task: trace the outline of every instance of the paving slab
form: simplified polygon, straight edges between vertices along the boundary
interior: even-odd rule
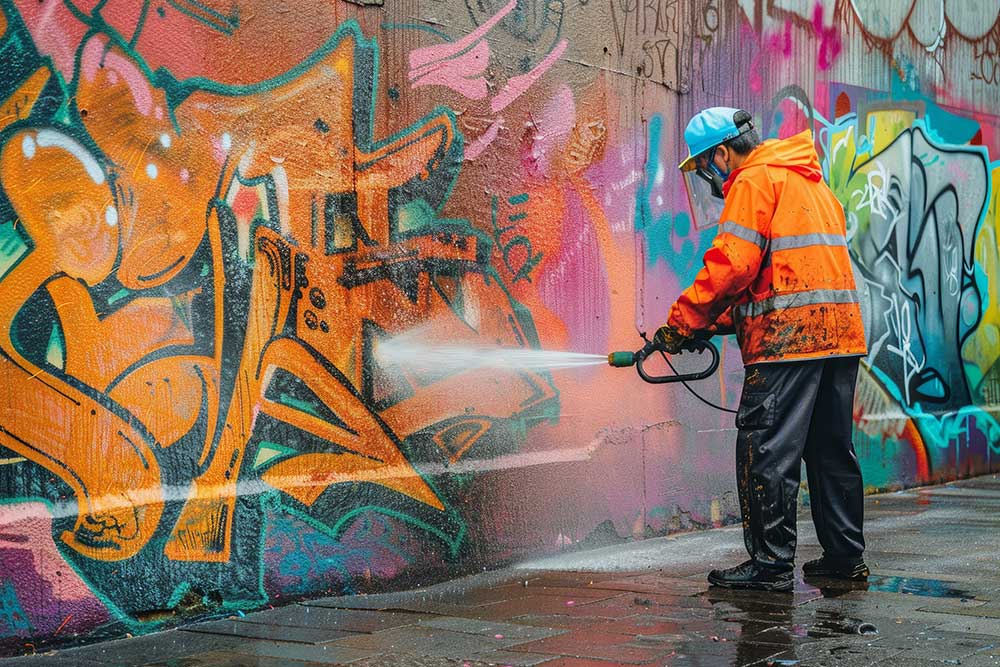
[[[477,654],[477,659],[487,661],[488,664],[503,667],[533,667],[536,665],[550,665],[558,656],[525,652],[518,652],[501,650],[485,652],[481,654]],[[606,662],[604,667],[611,667]]]
[[[313,607],[323,607],[333,609],[345,609],[368,610],[391,612],[406,612],[453,616],[461,616],[470,608],[464,605],[444,603],[432,600],[412,599],[399,599],[389,600],[369,598],[362,596],[352,596],[347,598],[325,598],[309,601],[308,606]]]
[[[610,667],[616,663],[604,660],[569,657],[559,657],[542,663],[544,667]],[[713,667],[707,664],[703,667]],[[669,662],[664,664],[674,665]]]
[[[538,641],[521,644],[513,650],[545,654],[552,654],[576,658],[584,658],[604,660],[624,664],[646,664],[669,653],[670,649],[662,645],[646,648],[634,644],[634,636],[613,633],[577,630]]]
[[[977,600],[965,600],[961,605],[948,604],[944,604],[937,602],[917,608],[917,611],[941,613],[965,616],[1000,619],[1000,605]]]
[[[698,641],[694,642],[684,642],[678,645],[675,651],[668,656],[664,664],[671,665],[702,665],[706,660],[708,664],[721,664],[742,667],[759,664],[787,650],[787,646],[771,644],[747,642],[721,642]]]
[[[516,623],[541,627],[569,629],[602,628],[609,624],[620,620],[624,622],[639,615],[635,614],[624,616],[596,616],[553,614],[531,614],[514,617],[511,621]]]
[[[937,629],[954,632],[978,634],[1000,638],[1000,621],[992,619],[970,617],[954,618],[954,620],[948,620],[937,625]]]
[[[185,657],[147,663],[141,667],[313,667],[324,664],[308,661],[292,660],[262,656],[250,656],[233,652],[213,651],[193,656]]]
[[[641,575],[619,579],[604,581],[594,584],[594,588],[606,590],[616,590],[640,593],[671,594],[680,596],[693,595],[707,591],[710,587],[706,580],[695,581],[679,577],[656,573],[647,575]]]
[[[908,594],[879,591],[855,591],[837,597],[836,600],[847,606],[862,608],[868,612],[878,615],[886,615],[897,616],[905,614],[912,614],[933,604],[958,608],[967,603],[962,603],[960,598],[952,598],[953,602]],[[824,602],[817,599],[816,604]]]
[[[962,658],[961,664],[965,667],[996,667],[1000,666],[1000,655],[985,653],[979,653]]]
[[[690,627],[675,619],[649,614],[639,614],[622,618],[603,621],[599,626],[602,631],[612,633],[628,635],[643,636],[668,637],[679,640],[684,638]]]
[[[236,638],[172,630],[164,632],[100,643],[90,646],[60,651],[55,655],[82,664],[86,661],[93,661],[108,666],[134,667],[146,663],[190,656],[213,651],[230,651],[234,645],[244,641]]]
[[[504,637],[498,638],[432,628],[407,626],[370,634],[358,635],[337,641],[329,646],[359,649],[374,651],[379,650],[458,659],[467,659],[486,652],[509,648],[524,643],[524,640]]]
[[[762,596],[759,592],[742,590],[715,588],[711,589],[701,596],[712,602],[727,601],[737,604],[741,603],[773,607],[793,607],[805,604],[824,597],[823,592],[817,588],[799,581],[794,592],[777,592]]]
[[[360,649],[331,644],[315,645],[309,645],[263,640],[241,640],[238,644],[232,647],[230,651],[254,658],[275,658],[286,662],[297,661],[311,662],[323,665],[340,665],[351,664],[365,658],[372,658],[378,655],[381,651]]]
[[[438,617],[436,615],[401,612],[384,612],[372,610],[342,609],[334,609],[303,604],[296,604],[247,615],[240,619],[242,622],[293,627],[314,628],[322,628],[354,632],[374,632],[404,625],[413,625],[422,620]]]
[[[251,623],[234,620],[222,620],[197,624],[181,629],[182,632],[201,633],[253,639],[261,639],[308,644],[319,644],[354,635],[355,633],[324,628],[306,627],[291,627],[283,625]]]
[[[382,653],[375,656],[350,663],[351,667],[497,667],[497,663],[493,663],[482,660],[463,660],[432,656],[423,656],[405,653]],[[609,667],[606,663],[603,667]]]
[[[563,633],[566,630],[530,626],[476,619],[447,617],[425,620],[418,623],[420,627],[431,628],[504,639],[531,641],[548,637]]]
[[[600,600],[616,596],[631,589],[612,585],[608,585],[604,582],[595,583],[591,585],[571,586],[557,586],[530,584],[522,590],[531,595],[549,595],[582,601],[589,600]],[[659,589],[660,592],[670,592],[663,589]]]
[[[95,661],[72,655],[66,655],[68,651],[61,651],[57,653],[33,655],[0,659],[5,667],[93,667],[97,666],[106,667],[107,663]]]
[[[952,661],[946,661],[926,659],[916,657],[910,653],[905,651],[889,659],[875,663],[875,667],[899,667],[902,665],[906,667],[948,667],[956,665],[960,665],[963,667],[979,667],[994,666],[1000,664],[997,662],[989,662],[987,657],[986,662],[977,660],[973,657]]]
[[[989,499],[995,499],[1000,500],[1000,490],[992,487],[975,487],[967,485],[957,486],[950,486],[928,488],[920,491],[922,495],[943,496],[950,496],[966,498]]]
[[[457,604],[463,606],[481,606],[541,593],[544,587],[539,587],[530,591],[522,583],[495,588],[468,591],[464,593],[457,592],[436,601],[441,604]]]
[[[717,642],[737,641],[747,639],[767,630],[776,624],[772,621],[762,621],[750,619],[736,622],[718,618],[682,621],[681,625],[686,638],[694,640],[703,640]],[[768,638],[760,641],[769,642]]]
[[[967,632],[945,630],[939,627],[904,637],[887,638],[879,642],[881,646],[903,649],[909,655],[925,659],[948,660],[960,660],[965,657],[988,650],[1000,645],[1000,635],[983,635]]]
[[[607,591],[603,598],[580,598],[557,595],[531,595],[483,606],[479,606],[474,609],[474,615],[480,618],[489,619],[504,620],[531,613],[558,613],[588,615],[600,614],[593,609],[599,609],[599,603],[624,595],[618,592]]]
[[[845,647],[838,645],[809,645],[790,649],[770,657],[760,664],[766,667],[783,667],[787,666],[810,667],[869,667],[876,664],[885,666],[906,667],[911,663],[899,660],[904,653],[903,649],[883,647],[874,644],[854,647]],[[937,663],[937,667],[946,667],[941,663]]]

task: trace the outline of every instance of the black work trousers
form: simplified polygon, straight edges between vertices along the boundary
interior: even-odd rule
[[[814,360],[748,365],[737,418],[736,470],[746,549],[757,564],[782,570],[792,569],[796,545],[796,516],[802,459],[806,465],[812,516],[820,544],[827,556],[845,558],[861,556],[865,546],[863,534],[863,482],[852,440],[852,410],[859,357],[842,357]]]

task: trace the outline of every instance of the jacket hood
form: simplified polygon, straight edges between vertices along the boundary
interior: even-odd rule
[[[763,165],[786,168],[800,174],[811,181],[820,182],[823,177],[817,154],[813,142],[812,131],[806,130],[802,132],[782,140],[775,139],[767,140],[752,151],[740,167],[734,170],[727,181],[725,186],[729,186],[740,172],[750,167]]]

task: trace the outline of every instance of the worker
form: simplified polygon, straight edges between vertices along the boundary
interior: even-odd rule
[[[863,559],[863,481],[852,441],[852,411],[859,361],[867,352],[863,323],[848,249],[844,209],[824,181],[810,131],[762,143],[749,113],[735,108],[715,107],[696,114],[684,132],[689,154],[679,167],[707,181],[713,195],[724,198],[717,234],[692,285],[673,304],[667,321],[653,337],[668,353],[677,353],[687,340],[703,332],[721,333],[731,329],[736,332],[746,373],[737,416],[736,473],[745,545],[751,559],[740,565],[708,574],[710,584],[731,588],[785,591],[792,589],[801,460],[806,464],[811,513],[824,555],[803,565],[805,577],[830,577],[863,581],[870,573]]]

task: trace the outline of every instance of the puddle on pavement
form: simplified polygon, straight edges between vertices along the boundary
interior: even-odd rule
[[[975,593],[955,586],[954,582],[947,582],[939,580],[915,578],[872,575],[868,581],[868,591],[892,592],[938,598],[955,598],[972,599],[976,597]]]
[[[807,579],[808,584],[816,586],[825,598],[837,598],[856,591],[892,592],[918,596],[938,598],[973,599],[977,596],[975,592],[962,588],[954,582],[922,578],[870,575],[867,581],[843,581],[824,578]]]
[[[760,643],[784,645],[790,648],[807,638],[818,639],[841,637],[847,635],[877,635],[879,631],[874,623],[830,609],[819,609],[810,614],[803,614],[802,609],[789,600],[785,606],[777,606],[770,600],[771,604],[761,604],[759,600],[752,597],[708,597],[716,611],[717,620],[736,627],[735,643]]]
[[[736,660],[730,664],[749,664],[749,657],[759,661],[759,653],[766,647],[772,656],[759,663],[778,667],[803,664],[796,654],[799,646],[811,642],[854,636],[865,636],[861,644],[853,643],[840,648],[853,652],[866,641],[876,640],[881,632],[874,623],[864,620],[863,614],[853,616],[834,609],[807,610],[801,599],[802,590],[795,596],[778,597],[750,592],[710,589],[700,596],[711,605],[711,612],[715,618],[704,620],[705,627],[699,627],[701,634],[722,646],[729,645]],[[857,591],[863,594],[849,599],[862,600],[864,591],[890,592],[938,598],[972,599],[976,594],[961,587],[961,583],[921,578],[873,575],[865,582],[824,580],[820,583],[806,582],[810,586],[818,587],[824,598],[837,598]],[[774,655],[775,647],[785,647],[778,655]]]

